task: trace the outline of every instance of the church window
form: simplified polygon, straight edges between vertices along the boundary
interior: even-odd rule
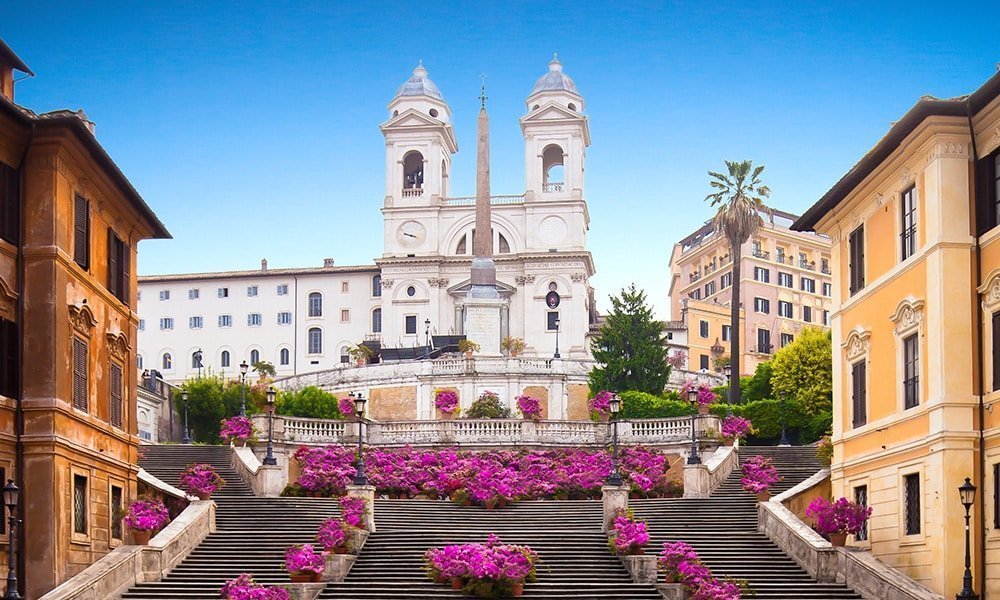
[[[547,331],[554,331],[558,330],[559,326],[559,313],[556,311],[551,311],[547,313]]]
[[[458,243],[456,250],[456,255],[463,255],[467,253],[467,239],[468,235],[466,234],[461,237]]]
[[[439,113],[436,108],[431,108],[429,111],[430,116],[435,117],[435,118],[438,117]]]
[[[382,308],[377,308],[372,311],[372,321],[371,328],[373,333],[381,333],[382,329]]]
[[[172,358],[170,353],[164,353],[162,357],[162,370],[168,370],[172,369]]]
[[[562,148],[557,145],[553,144],[548,146],[544,149],[542,154],[543,168],[543,191],[547,192],[558,191],[562,191],[562,186],[564,179],[564,153]]]
[[[404,156],[403,163],[404,175],[403,184],[403,189],[421,189],[423,186],[424,174],[423,157],[419,152],[413,151],[408,153]]]
[[[549,291],[556,291],[558,287],[557,282],[553,281],[549,283],[548,287]]]
[[[576,111],[576,107],[574,103],[569,103],[568,106],[569,109],[573,111]]]
[[[417,319],[416,315],[405,315],[405,334],[416,334],[417,330]]]
[[[372,297],[381,297],[382,293],[382,280],[381,275],[375,275],[372,279]]]
[[[499,248],[498,253],[501,254],[506,254],[511,252],[509,243],[502,233],[498,235]]]
[[[406,295],[409,297],[414,297],[416,293],[416,290],[414,286],[408,286],[406,289]]]

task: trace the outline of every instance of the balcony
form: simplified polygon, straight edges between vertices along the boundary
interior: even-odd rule
[[[768,260],[770,257],[770,252],[762,250],[758,248],[754,248],[752,251],[752,255],[757,258]]]
[[[403,188],[401,196],[405,198],[410,197],[419,197],[423,195],[423,188]]]
[[[816,265],[815,261],[806,261],[800,260],[798,267],[804,269],[814,271],[816,270]]]
[[[825,266],[821,268],[821,273],[827,275],[831,275],[832,273],[831,268],[830,270],[829,266]]]
[[[543,183],[543,187],[542,191],[547,193],[552,192],[560,192],[564,191],[564,182],[547,182]]]
[[[496,205],[524,204],[525,194],[518,195],[495,195],[490,197],[490,205]],[[448,197],[443,199],[443,203],[447,206],[474,206],[476,202],[476,196],[465,196],[461,197]]]
[[[712,273],[716,271],[718,268],[715,263],[710,263],[704,267],[704,274],[707,275]]]
[[[692,283],[697,281],[701,279],[703,275],[699,270],[698,272],[694,272],[689,275],[690,281]]]

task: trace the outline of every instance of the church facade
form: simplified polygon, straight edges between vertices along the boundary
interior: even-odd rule
[[[241,362],[272,362],[279,377],[331,369],[352,361],[348,351],[363,341],[378,342],[382,348],[410,348],[427,345],[433,335],[465,335],[476,214],[474,196],[451,196],[449,179],[453,157],[458,151],[449,105],[421,64],[390,101],[388,119],[379,127],[385,139],[384,251],[370,266],[334,266],[330,259],[317,268],[267,269],[218,273],[175,274],[140,278],[138,366],[159,371],[166,381],[180,381],[207,371],[236,374]],[[597,314],[590,279],[596,269],[586,243],[589,224],[584,181],[586,152],[590,139],[584,99],[556,58],[526,98],[526,113],[519,119],[524,138],[525,184],[521,193],[490,196],[492,251],[501,303],[499,338],[523,338],[528,356],[589,359],[588,334]]]

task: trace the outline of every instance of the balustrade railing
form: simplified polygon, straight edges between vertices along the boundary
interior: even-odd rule
[[[403,188],[402,191],[402,197],[418,197],[423,195],[423,188]]]
[[[562,192],[564,188],[564,182],[550,182],[548,183],[543,183],[543,192]]]
[[[286,439],[303,442],[323,442],[329,440],[342,440],[345,435],[345,420],[319,419],[283,416],[284,424],[284,432]]]

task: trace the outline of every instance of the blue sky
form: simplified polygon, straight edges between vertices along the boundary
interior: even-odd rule
[[[535,2],[401,3],[293,3],[23,2],[4,7],[0,35],[39,76],[18,83],[16,101],[37,111],[82,107],[97,125],[97,136],[171,231],[175,239],[140,244],[140,274],[257,268],[265,256],[272,267],[319,266],[325,256],[342,265],[368,263],[381,254],[384,145],[377,125],[387,117],[385,105],[421,58],[451,106],[460,150],[453,163],[452,190],[455,195],[474,194],[474,136],[480,73],[488,73],[494,194],[523,192],[523,145],[517,121],[527,95],[555,50],[586,99],[593,141],[587,156],[587,198],[592,219],[589,242],[599,272],[593,280],[601,310],[608,308],[607,296],[633,281],[647,291],[660,316],[667,318],[668,257],[672,244],[712,215],[702,199],[708,191],[706,170],[722,168],[723,159],[751,159],[765,166],[774,206],[798,213],[812,204],[923,94],[953,96],[971,92],[993,73],[1000,54],[990,1],[966,2],[960,9],[937,2],[685,2],[659,3]]]

